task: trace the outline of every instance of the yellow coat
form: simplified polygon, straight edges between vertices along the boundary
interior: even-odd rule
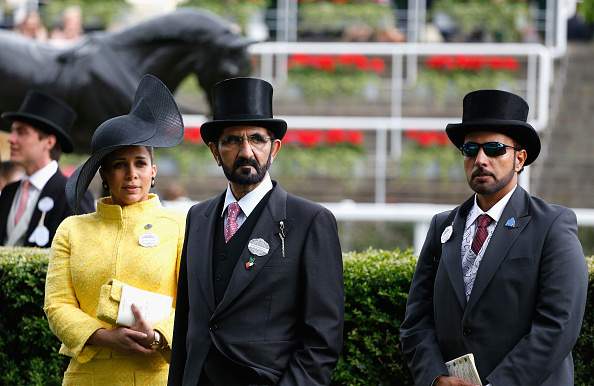
[[[73,357],[64,378],[64,383],[101,384],[103,380],[112,385],[120,384],[166,383],[173,330],[177,281],[185,228],[186,213],[163,208],[157,196],[151,193],[148,200],[123,207],[112,205],[110,197],[99,199],[96,213],[68,217],[60,224],[52,243],[46,282],[44,310],[48,318],[50,327],[62,343],[59,353]],[[166,339],[168,346],[158,354],[146,356],[128,356],[104,347],[86,345],[87,341],[94,332],[102,328],[114,330],[114,326],[99,320],[96,316],[101,286],[112,278],[138,288],[175,297],[170,317],[154,326]],[[147,232],[155,233],[160,240],[155,247],[142,247],[138,237]]]

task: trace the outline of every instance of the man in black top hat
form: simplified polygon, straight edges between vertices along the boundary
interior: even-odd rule
[[[8,139],[10,146],[10,162],[25,169],[26,176],[20,181],[7,185],[0,196],[0,245],[13,246],[24,246],[49,247],[58,226],[65,217],[73,214],[69,207],[65,198],[65,187],[67,179],[59,170],[58,161],[62,152],[69,153],[74,150],[68,132],[76,118],[76,114],[72,108],[52,95],[32,89],[27,95],[18,112],[4,112],[1,117],[11,121],[11,133]],[[94,201],[92,195],[88,192],[81,206],[81,213],[94,212]]]
[[[334,215],[322,206],[287,193],[269,175],[268,170],[277,155],[287,128],[286,121],[272,118],[272,86],[263,80],[251,78],[235,78],[219,82],[212,90],[214,113],[213,120],[202,125],[200,134],[229,181],[227,190],[220,195],[193,206],[188,213],[185,241],[181,259],[169,381],[170,385],[229,385],[252,384],[317,385],[328,384],[341,351],[344,313],[344,295],[341,252]]]
[[[579,334],[585,307],[588,278],[586,262],[577,235],[577,221],[574,212],[561,206],[551,205],[536,197],[531,196],[517,184],[518,174],[536,159],[540,151],[540,141],[537,133],[527,121],[528,105],[521,97],[511,93],[495,90],[478,90],[464,97],[462,123],[447,125],[446,132],[451,141],[464,154],[464,166],[468,183],[475,194],[463,204],[453,210],[434,216],[421,252],[410,290],[404,322],[401,327],[402,347],[417,385],[472,385],[457,377],[449,376],[445,362],[472,353],[482,384],[503,385],[574,385],[573,362],[571,352]]]

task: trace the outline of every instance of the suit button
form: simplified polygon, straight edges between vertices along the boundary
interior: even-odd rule
[[[224,260],[228,257],[224,254],[221,254],[220,257],[221,260]]]
[[[463,335],[465,336],[469,336],[471,332],[471,329],[469,328],[465,328],[467,327],[463,328]]]
[[[222,276],[221,275],[217,275],[216,280],[218,282],[220,282],[222,280]]]
[[[218,328],[219,327],[215,324],[213,324],[209,326],[209,330],[213,332],[217,330]]]

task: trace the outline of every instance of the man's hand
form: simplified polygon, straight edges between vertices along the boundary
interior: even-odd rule
[[[438,376],[433,383],[434,386],[475,386],[474,384],[457,377],[447,376]]]

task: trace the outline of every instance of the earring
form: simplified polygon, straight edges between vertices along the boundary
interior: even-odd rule
[[[155,177],[152,177],[151,184],[151,188],[154,188],[155,186]]]
[[[109,190],[109,186],[107,180],[103,180],[102,185],[103,189],[105,190]]]

